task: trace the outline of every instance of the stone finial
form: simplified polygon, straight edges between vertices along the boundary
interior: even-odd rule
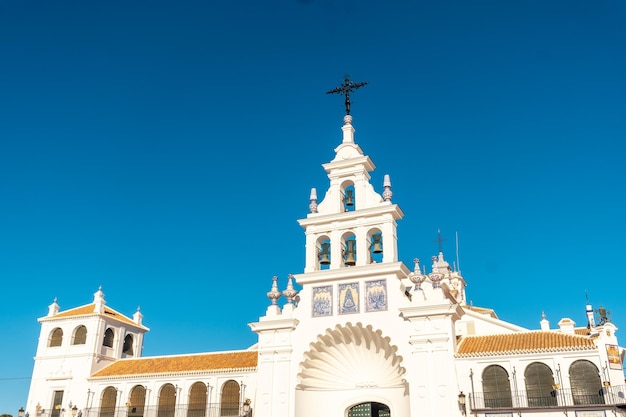
[[[272,290],[267,293],[267,297],[271,300],[271,305],[276,305],[278,300],[282,295],[278,289],[277,282],[278,278],[279,277],[275,276],[272,278],[273,282],[271,289]]]
[[[310,196],[310,200],[309,209],[311,213],[317,213],[318,211],[318,206],[317,201],[318,203],[316,188],[312,188],[311,191]]]
[[[439,273],[444,275],[448,275],[452,270],[448,262],[444,258],[443,252],[439,252],[438,256],[431,256],[432,264],[432,273]]]
[[[414,289],[415,290],[422,290],[421,285],[425,280],[426,279],[426,275],[422,274],[420,270],[420,261],[418,258],[414,258],[414,270],[413,272],[409,274],[409,280],[415,284]]]
[[[133,316],[133,319],[136,324],[141,325],[142,323],[143,315],[140,311],[140,306],[138,306],[136,311]]]
[[[59,311],[60,308],[58,304],[57,303],[57,297],[55,297],[52,304],[48,306],[49,310],[48,312],[48,316],[52,316],[56,315]]]
[[[384,178],[383,186],[384,190],[382,196],[385,201],[391,201],[393,194],[391,190],[391,184],[390,177],[387,173],[386,175],[385,173]]]
[[[294,298],[298,293],[299,292],[295,290],[293,286],[293,275],[289,273],[288,278],[288,284],[286,289],[282,293],[286,298],[288,304],[292,304]]]
[[[543,331],[549,331],[550,329],[550,324],[544,311],[542,311],[542,316],[541,314],[542,319],[540,322],[540,329]]]
[[[104,294],[102,290],[102,286],[99,286],[98,291],[94,293],[94,302],[93,300],[94,308],[94,312],[97,313],[104,313],[104,304],[105,306],[106,302],[104,299]]]

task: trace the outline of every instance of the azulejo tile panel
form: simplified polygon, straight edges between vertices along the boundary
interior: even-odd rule
[[[356,283],[338,284],[338,306],[339,314],[344,314],[359,313],[359,284],[355,282]]]
[[[365,283],[365,296],[366,312],[386,311],[388,307],[386,280],[378,280],[374,281],[369,281]]]

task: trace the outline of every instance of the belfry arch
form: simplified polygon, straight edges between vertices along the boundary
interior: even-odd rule
[[[397,354],[397,347],[391,344],[390,338],[382,336],[382,331],[373,329],[371,325],[347,323],[328,330],[322,335],[318,335],[317,340],[310,344],[310,349],[303,355],[296,390],[296,415],[303,417],[312,417],[321,415],[343,417],[354,414],[354,407],[374,404],[374,409],[385,409],[389,412],[385,416],[398,416],[409,415],[409,396],[407,384],[403,377],[406,371],[402,366],[402,357]]]

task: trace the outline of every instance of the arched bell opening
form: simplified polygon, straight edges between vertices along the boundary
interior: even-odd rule
[[[343,239],[343,248],[342,252],[343,260],[343,264],[347,267],[356,265],[357,259],[357,245],[356,238],[354,234],[349,233],[349,234],[344,235]]]
[[[345,182],[342,186],[342,203],[345,211],[354,211],[356,206],[356,197],[354,185],[352,182]]]
[[[327,236],[323,236],[318,239],[316,244],[317,252],[317,265],[316,270],[325,270],[330,268],[331,258],[331,245],[330,240]]]
[[[368,235],[369,263],[381,263],[383,259],[383,241],[382,232],[377,229],[373,229],[368,232]]]

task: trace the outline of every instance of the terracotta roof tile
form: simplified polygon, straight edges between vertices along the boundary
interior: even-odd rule
[[[182,372],[220,370],[247,368],[253,368],[257,366],[257,361],[258,355],[257,351],[239,351],[235,352],[200,354],[131,359],[123,359],[116,362],[92,375],[92,377],[100,377],[123,376],[145,374],[176,373]]]
[[[524,353],[557,351],[588,350],[597,349],[592,339],[577,335],[572,335],[555,332],[539,331],[534,332],[529,332],[481,336],[471,336],[463,337],[458,345],[457,357],[475,356],[498,355],[513,353]]]
[[[575,334],[585,336],[587,336],[591,334],[591,332],[589,328],[584,327],[582,328],[575,328],[574,330]]]
[[[52,318],[61,318],[78,316],[85,315],[95,315],[94,308],[94,304],[89,304],[61,312],[51,317]],[[114,310],[110,308],[105,306],[104,309],[105,314],[120,321],[137,326],[137,324],[133,320]]]

